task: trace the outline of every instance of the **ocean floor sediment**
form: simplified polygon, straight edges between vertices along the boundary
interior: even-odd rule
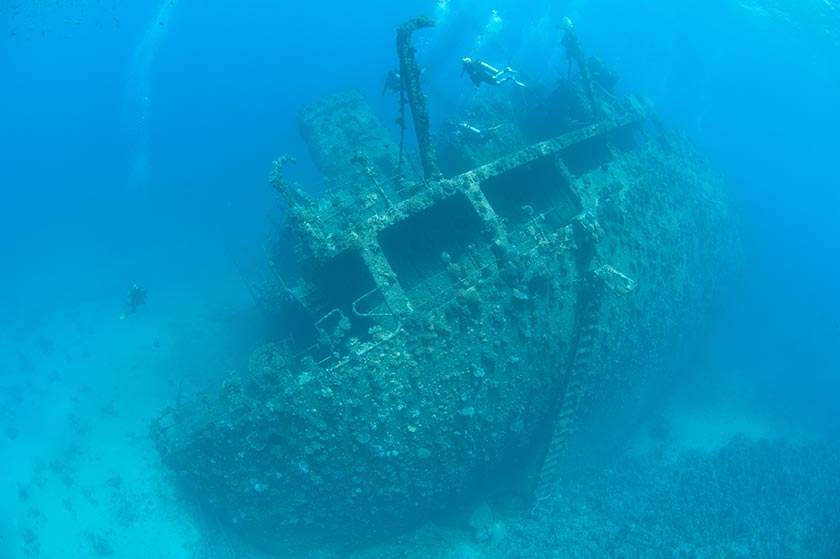
[[[840,512],[835,505],[840,495],[836,477],[840,467],[840,448],[824,443],[799,443],[737,436],[718,449],[685,451],[677,458],[661,452],[628,453],[606,468],[585,472],[563,481],[552,500],[543,503],[529,514],[490,505],[471,514],[458,529],[431,525],[405,537],[398,543],[354,554],[352,559],[433,557],[470,558],[578,558],[603,557],[677,558],[840,557]]]

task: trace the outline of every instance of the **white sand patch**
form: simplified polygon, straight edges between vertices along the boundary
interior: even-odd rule
[[[215,385],[244,356],[248,341],[236,336],[242,318],[238,311],[213,310],[195,301],[181,303],[179,293],[157,294],[137,315],[119,321],[120,302],[88,304],[53,315],[33,332],[4,339],[0,347],[4,372],[0,383],[0,459],[3,465],[0,493],[0,556],[4,559],[63,559],[111,557],[131,559],[229,557],[227,540],[207,536],[207,528],[174,487],[149,436],[150,422],[182,392]],[[37,335],[47,339],[40,351],[33,341]],[[214,299],[243,301],[236,296]]]

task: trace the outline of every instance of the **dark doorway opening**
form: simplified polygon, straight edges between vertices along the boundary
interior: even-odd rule
[[[471,257],[476,246],[485,244],[482,237],[482,221],[472,206],[463,194],[458,193],[382,231],[379,235],[380,244],[403,289],[408,291],[426,280],[443,272],[449,265]]]
[[[553,213],[560,225],[564,225],[580,212],[580,204],[564,177],[559,173],[553,157],[544,157],[524,166],[512,170],[482,182],[481,189],[493,208],[499,216],[514,223],[521,223],[533,218],[536,214]]]
[[[573,145],[563,151],[562,157],[564,162],[571,173],[575,176],[581,176],[597,169],[607,164],[611,160],[611,155],[607,139],[601,136],[597,136]]]

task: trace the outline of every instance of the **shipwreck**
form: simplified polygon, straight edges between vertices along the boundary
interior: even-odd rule
[[[276,161],[272,181],[288,205],[288,214],[272,254],[273,279],[260,288],[260,301],[279,325],[277,341],[255,350],[248,366],[213,393],[166,410],[152,429],[165,464],[204,510],[258,545],[279,551],[304,540],[309,545],[348,546],[388,536],[451,509],[495,495],[520,496],[525,510],[551,498],[553,483],[564,470],[580,466],[623,440],[651,404],[652,398],[680,369],[679,359],[704,327],[722,274],[732,261],[734,241],[724,185],[683,138],[660,124],[645,101],[615,93],[615,76],[591,59],[595,103],[574,78],[553,88],[482,91],[464,112],[432,136],[410,34],[431,23],[415,19],[398,31],[403,139],[395,140],[358,93],[336,95],[302,111],[301,128],[329,188],[317,198],[302,192],[283,175],[287,158]],[[418,138],[419,158],[405,149],[408,109]]]

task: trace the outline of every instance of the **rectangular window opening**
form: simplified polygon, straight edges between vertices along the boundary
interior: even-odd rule
[[[563,226],[580,212],[580,204],[566,180],[558,170],[554,157],[545,157],[484,181],[481,185],[482,191],[497,214],[501,217],[515,223],[526,222],[538,214],[551,214]]]
[[[458,193],[395,224],[379,233],[380,245],[397,277],[400,284],[406,292],[422,287],[431,293],[442,289],[446,286],[426,284],[436,278],[445,284],[448,280],[443,278],[449,265],[470,261],[473,252],[486,245],[482,233],[483,223],[465,195]]]
[[[377,290],[377,286],[361,254],[354,250],[346,250],[327,262],[316,274],[313,283],[315,287],[310,306],[316,315],[315,320],[322,320],[321,328],[334,323],[335,328],[330,326],[331,331],[337,328],[347,336],[366,339],[369,328],[375,323],[370,316],[365,316],[384,304],[384,298]],[[332,312],[328,318],[322,318]]]
[[[604,166],[610,161],[611,155],[608,143],[606,138],[602,136],[596,136],[571,146],[563,151],[562,157],[564,162],[571,173],[575,176],[581,176]]]
[[[620,153],[626,153],[634,150],[643,143],[643,136],[639,126],[635,124],[619,127],[611,135],[610,141],[612,146],[617,149]]]

